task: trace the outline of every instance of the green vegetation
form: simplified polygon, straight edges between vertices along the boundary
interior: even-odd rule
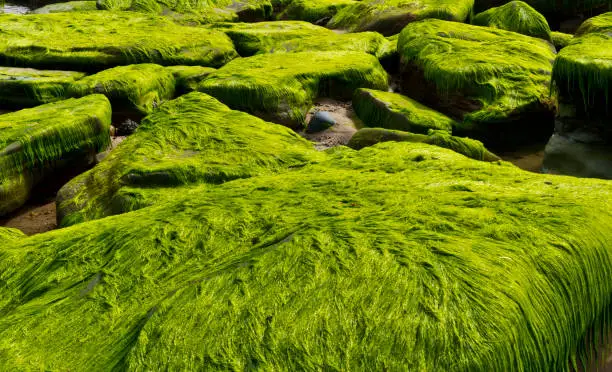
[[[552,133],[556,108],[556,97],[550,95],[550,77],[555,54],[551,45],[546,41],[503,30],[431,19],[410,24],[400,34],[398,45],[402,67],[402,90],[413,98],[456,119],[459,123],[452,133],[481,140],[488,146],[510,145],[547,137]]]
[[[176,187],[197,184],[217,184],[239,178],[245,178],[290,167],[298,167],[319,156],[311,143],[301,138],[291,130],[282,126],[265,122],[242,112],[233,111],[210,96],[194,92],[162,105],[155,113],[146,117],[136,132],[122,143],[105,159],[93,169],[75,178],[62,188],[58,197],[58,213],[63,226],[136,209],[176,197]]]
[[[551,34],[552,42],[555,47],[557,51],[559,51],[569,45],[570,43],[573,39],[574,35],[570,34],[567,34],[554,31],[556,32],[551,32]]]
[[[502,6],[492,8],[475,16],[471,22],[475,25],[486,26],[515,32],[551,41],[551,30],[545,17],[523,1],[512,1]]]
[[[87,77],[75,82],[69,86],[68,95],[74,97],[79,97],[96,93],[104,94],[111,102],[114,110],[133,109],[145,114],[150,113],[164,101],[172,99],[175,91],[175,81],[172,72],[161,66],[153,64],[136,64],[138,65],[121,66],[109,69]]]
[[[434,18],[459,22],[465,22],[471,14],[474,0],[389,0],[385,1],[373,0],[364,0],[341,8],[326,26],[333,28],[346,29],[352,32],[359,31],[377,31],[387,36],[399,33],[408,23],[429,18]]]
[[[358,2],[354,0],[292,0],[278,17],[279,19],[298,20],[308,21],[313,23],[318,22],[326,23],[326,21],[337,13],[341,9],[349,5],[355,4]]]
[[[58,13],[65,12],[93,11],[97,10],[96,1],[70,1],[66,2],[51,4],[36,9],[31,13],[38,14]]]
[[[431,129],[443,130],[450,133],[452,129],[456,125],[455,121],[440,113],[425,106],[414,100],[396,93],[387,92],[368,89],[358,89],[354,94],[352,103],[356,113],[366,126],[393,129],[409,132],[426,134]]]
[[[21,108],[34,106],[55,101],[62,99],[65,95],[66,88],[74,81],[81,78],[86,75],[80,72],[45,70],[38,70],[26,68],[22,68],[0,67],[0,107]]]
[[[25,202],[32,186],[40,174],[53,169],[61,163],[75,157],[83,157],[102,150],[108,146],[110,141],[109,134],[111,119],[111,107],[107,98],[101,95],[93,95],[78,99],[71,99],[47,104],[7,114],[0,115],[0,216],[15,209]]]
[[[358,151],[342,147],[326,153],[321,161],[282,172],[186,190],[177,189],[171,200],[152,207],[6,243],[0,247],[0,310],[0,370],[133,370],[250,369],[285,371],[332,369],[338,370],[511,371],[568,371],[568,363],[590,329],[592,348],[609,325],[612,261],[612,186],[609,182],[527,173],[505,162],[483,163],[435,146],[411,143],[384,143]],[[250,141],[251,132],[237,140]]]
[[[568,17],[574,17],[579,13],[587,12],[587,13],[596,9],[601,9],[607,7],[612,10],[612,1],[608,0],[526,0],[527,3],[538,11],[547,14]],[[510,0],[475,0],[475,10],[478,12],[506,3]]]
[[[0,245],[4,244],[11,240],[15,240],[21,238],[26,236],[21,231],[17,229],[11,228],[0,227]]]
[[[225,32],[232,40],[239,54],[244,57],[253,55],[259,52],[264,52],[279,43],[288,40],[297,39],[298,43],[303,38],[333,36],[333,32],[323,27],[313,25],[307,22],[299,21],[277,21],[275,22],[241,23],[219,23],[211,26],[212,29]]]
[[[378,89],[387,89],[387,75],[375,57],[364,53],[350,52],[300,52],[298,53],[286,53],[264,54],[234,60],[212,74],[199,85],[198,90],[210,94],[234,109],[245,111],[268,120],[287,125],[293,128],[298,128],[304,125],[305,115],[316,97],[328,97],[349,100],[355,89],[362,87]]]
[[[473,159],[485,161],[497,161],[501,160],[499,157],[487,150],[481,142],[472,139],[452,136],[449,132],[438,130],[431,130],[426,134],[417,134],[404,131],[379,128],[363,128],[356,132],[351,139],[347,146],[357,150],[383,142],[393,141],[398,142],[404,142],[423,143],[449,149]]]
[[[197,90],[197,85],[210,74],[217,70],[213,68],[197,66],[170,66],[165,68],[171,72],[175,80],[175,89],[178,94],[188,93]]]
[[[581,26],[570,44],[561,50],[554,62],[553,79],[562,99],[576,102],[581,109],[588,115],[599,115],[612,116],[612,94],[612,11],[585,21]]]
[[[115,66],[142,63],[156,63],[162,65],[198,65],[216,67],[223,65],[237,55],[229,38],[221,32],[202,28],[179,26],[164,18],[129,12],[76,12],[33,15],[16,15],[0,14],[0,28],[4,36],[0,39],[0,64],[7,66],[18,66],[86,71],[98,71]]]

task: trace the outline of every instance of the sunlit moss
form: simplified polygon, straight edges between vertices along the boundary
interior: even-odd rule
[[[21,231],[17,229],[11,228],[0,227],[0,245],[4,244],[11,240],[14,240],[19,239],[25,237],[25,235]]]
[[[288,5],[279,16],[279,19],[300,20],[311,22],[320,22],[325,23],[341,9],[349,5],[357,4],[357,1],[353,0],[293,0]]]
[[[523,1],[511,1],[505,5],[487,10],[474,16],[472,23],[476,25],[492,27],[515,32],[551,41],[551,30],[545,17]]]
[[[86,1],[71,1],[47,5],[36,9],[31,12],[37,14],[57,13],[66,12],[89,11],[96,11],[97,9],[96,1],[90,0]]]
[[[572,40],[574,36],[575,35],[569,34],[567,34],[554,31],[556,32],[551,32],[551,36],[552,42],[555,47],[557,51],[559,51],[568,45]]]
[[[171,72],[175,80],[175,88],[178,94],[191,92],[197,90],[197,86],[203,79],[216,70],[216,69],[207,67],[197,66],[170,66],[165,68]]]

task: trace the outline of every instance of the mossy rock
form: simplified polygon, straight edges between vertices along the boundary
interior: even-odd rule
[[[334,36],[335,34],[331,30],[302,21],[276,21],[274,22],[242,23],[218,23],[211,26],[212,29],[225,32],[232,40],[239,54],[244,57],[253,55],[259,52],[264,52],[268,50],[281,42],[294,39],[298,41],[304,38]]]
[[[449,149],[472,159],[491,162],[501,160],[498,156],[487,150],[481,142],[473,139],[453,136],[448,131],[435,130],[431,130],[426,134],[420,134],[404,131],[381,128],[363,128],[355,133],[347,145],[349,147],[358,150],[383,142],[395,141],[396,142],[404,142],[423,143]]]
[[[69,166],[71,160],[84,160],[107,147],[110,142],[111,105],[107,98],[102,95],[92,95],[78,99],[71,99],[47,104],[7,114],[0,115],[0,215],[6,214],[17,208],[26,201],[31,189],[40,178],[64,166]]]
[[[110,101],[113,106],[114,111],[129,110],[135,110],[143,114],[149,114],[163,102],[173,98],[175,90],[175,80],[171,71],[159,65],[153,64],[138,64],[134,65],[115,67],[84,78],[71,84],[68,89],[67,95],[74,97],[79,97],[97,93],[105,95]]]
[[[452,128],[458,124],[455,121],[444,115],[410,98],[400,94],[369,89],[359,89],[355,91],[352,103],[357,116],[361,119],[366,126],[398,130],[415,133],[427,134],[430,129],[452,132]]]
[[[169,18],[178,23],[187,24],[202,24],[218,22],[245,21],[259,21],[271,18],[272,10],[272,4],[267,0],[243,0],[239,1],[229,0],[213,0],[209,1],[189,0],[179,0],[175,1],[161,0],[97,0],[97,6],[99,9],[116,11],[123,10],[159,15]]]
[[[24,68],[0,67],[0,107],[9,108],[22,108],[35,106],[60,100],[65,97],[67,87],[73,82],[85,76],[85,74],[80,72],[49,70],[40,70]]]
[[[582,24],[570,44],[560,51],[554,63],[553,79],[558,90],[561,100],[573,103],[579,111],[579,115],[612,118],[612,12],[604,14],[590,19]]]
[[[336,14],[327,25],[327,27],[348,30],[352,32],[361,31],[376,31],[388,36],[399,33],[408,23],[429,18],[434,18],[459,22],[465,22],[471,14],[474,0],[388,0],[384,1],[376,0],[363,0],[342,8]]]
[[[129,211],[177,197],[173,187],[198,184],[218,184],[240,178],[245,178],[290,167],[301,166],[319,156],[312,144],[283,126],[265,122],[248,114],[232,110],[206,94],[194,92],[162,105],[154,114],[146,117],[135,132],[115,149],[96,167],[72,180],[60,190],[58,197],[58,221],[66,225]]]
[[[221,66],[237,56],[230,39],[220,32],[203,28],[180,26],[164,18],[129,12],[75,12],[32,15],[0,15],[0,28],[4,35],[0,40],[0,64],[7,66],[17,66],[73,70],[78,71],[98,71],[117,66],[141,63],[156,63],[162,65],[197,65],[213,67]]]
[[[402,72],[401,88],[405,94],[457,120],[459,124],[453,130],[454,134],[482,140],[488,147],[507,147],[546,139],[553,132],[556,109],[556,97],[550,93],[551,74],[555,51],[551,44],[543,40],[503,30],[431,19],[410,24],[401,32],[398,43]]]
[[[358,3],[354,0],[293,0],[288,5],[278,17],[279,19],[288,20],[300,20],[320,24],[326,24],[341,8]]]
[[[561,17],[574,17],[580,13],[587,13],[601,9],[612,9],[612,2],[609,0],[582,0],[578,1],[574,0],[525,0],[525,2],[538,11],[548,16]],[[474,8],[476,12],[481,12],[494,7],[501,6],[511,1],[512,0],[475,0]]]
[[[13,228],[0,227],[0,245],[7,243],[10,241],[15,240],[26,237],[24,233],[17,229]]]
[[[519,366],[530,371],[565,371],[576,358],[577,344],[593,351],[607,326],[612,270],[612,183],[529,173],[505,163],[477,162],[448,150],[424,144],[387,142],[357,151],[342,147],[324,154],[328,159],[284,172],[174,192],[174,199],[152,207],[2,244],[0,248],[0,290],[1,370],[131,370],[250,369],[285,371],[333,368],[338,370],[511,371]],[[584,334],[596,333],[585,345]]]
[[[199,66],[170,66],[165,68],[171,72],[175,80],[175,89],[178,94],[182,94],[191,92],[197,90],[197,85],[209,75],[217,69]]]
[[[573,39],[574,35],[553,31],[555,32],[551,32],[551,36],[552,42],[555,47],[557,51],[559,51],[570,44]]]
[[[245,111],[268,120],[296,128],[302,128],[305,123],[305,115],[316,97],[327,97],[343,100],[349,100],[356,89],[361,87],[379,89],[387,89],[387,74],[375,57],[364,53],[352,52],[299,52],[288,53],[263,54],[234,60],[212,74],[199,85],[198,90],[210,94],[234,109]]]
[[[37,14],[60,13],[69,12],[92,11],[96,11],[97,9],[96,0],[92,1],[71,1],[53,4],[50,4],[34,10],[30,13]]]
[[[537,37],[551,42],[551,30],[545,17],[525,2],[521,1],[512,1],[502,6],[493,8],[478,14],[473,18],[472,23],[475,25],[491,27],[520,33],[528,36]]]

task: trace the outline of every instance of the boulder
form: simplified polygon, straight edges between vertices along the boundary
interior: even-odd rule
[[[0,67],[0,107],[5,108],[22,108],[35,106],[60,100],[65,97],[67,87],[76,80],[80,79],[86,75],[80,72],[48,70],[39,70],[26,68]]]
[[[408,23],[429,18],[434,18],[458,22],[465,22],[471,14],[474,0],[389,0],[385,1],[373,0],[363,0],[344,7],[336,13],[327,25],[327,27],[347,30],[351,32],[364,31],[377,31],[386,36],[390,36],[399,33]]]
[[[543,169],[545,173],[550,173],[568,175],[579,177],[584,177],[608,179],[612,179],[612,150],[609,144],[603,143],[596,141],[583,141],[573,133],[565,133],[561,134],[555,133],[550,139],[545,148],[545,154],[543,162]]]
[[[520,33],[528,36],[537,37],[551,42],[551,30],[545,17],[529,5],[522,1],[512,1],[502,6],[493,8],[473,16],[472,24],[477,25],[491,27]]]
[[[208,67],[196,66],[169,66],[165,68],[171,72],[174,77],[175,83],[175,89],[177,94],[185,94],[197,90],[197,85],[216,69]]]
[[[73,167],[77,164],[88,163],[94,154],[106,148],[110,142],[109,134],[111,118],[111,107],[107,98],[101,95],[91,95],[78,99],[71,99],[47,104],[7,114],[0,115],[0,215],[6,214],[16,209],[26,201],[32,188],[43,178],[61,170]]]
[[[184,188],[190,185],[207,184],[214,185],[233,180],[302,165],[319,156],[312,144],[300,137],[288,128],[267,122],[242,112],[234,111],[208,95],[196,91],[163,104],[156,112],[143,119],[137,131],[124,141],[93,169],[73,179],[60,190],[57,201],[58,223],[63,226],[130,211],[175,198],[174,188]]]
[[[323,25],[327,23],[339,10],[350,5],[357,4],[357,1],[353,0],[292,0],[277,18],[287,20],[300,20]]]
[[[97,10],[96,0],[90,1],[71,1],[51,4],[35,9],[30,13],[37,14],[59,13],[70,12],[95,11]]]
[[[431,19],[408,25],[401,33],[398,42],[398,48],[401,58],[401,89],[404,94],[451,117],[459,123],[454,129],[453,133],[460,136],[466,136],[480,140],[489,147],[500,148],[544,140],[553,133],[556,110],[556,97],[550,93],[551,74],[555,51],[551,44],[543,40],[503,30]]]
[[[399,130],[409,132],[427,134],[430,129],[446,131],[450,133],[453,127],[457,125],[455,121],[444,115],[423,105],[416,101],[400,94],[369,89],[357,89],[353,97],[353,107],[356,113],[366,126],[371,127],[376,127]]]
[[[310,119],[306,128],[306,133],[315,133],[323,131],[333,126],[336,122],[331,113],[324,111],[316,111]]]
[[[144,14],[124,12],[80,12],[76,13],[63,13],[23,15],[0,14],[0,28],[3,32],[3,36],[0,40],[0,65],[25,67],[62,69],[80,71],[98,71],[121,65],[144,63],[154,63],[162,65],[197,65],[213,67],[219,67],[237,56],[231,40],[221,32],[202,28],[180,26],[164,18]]]
[[[175,91],[175,80],[171,71],[159,65],[153,64],[138,64],[134,65],[115,67],[81,79],[71,84],[68,88],[67,94],[72,97],[79,97],[97,93],[105,95],[110,101],[115,112],[126,110],[130,111],[134,110],[144,114],[150,113],[165,101],[172,99]]]
[[[574,17],[578,14],[583,13],[590,13],[600,11],[611,10],[611,5],[609,0],[568,1],[548,0],[525,0],[526,3],[541,13],[552,19],[558,20],[570,17]],[[491,8],[503,5],[513,0],[475,0],[474,8],[476,12],[481,12]]]
[[[349,100],[355,89],[362,87],[380,89],[387,89],[387,74],[375,57],[364,53],[352,52],[299,52],[288,53],[263,54],[235,60],[213,73],[198,86],[198,90],[210,94],[234,109],[245,111],[268,120],[286,125],[296,129],[304,127],[306,114],[316,97],[327,97],[342,100]]]
[[[565,47],[570,44],[573,39],[574,35],[553,31],[555,32],[551,32],[551,36],[552,42],[558,52]]]

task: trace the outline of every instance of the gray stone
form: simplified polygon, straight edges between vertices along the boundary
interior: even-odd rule
[[[306,129],[306,133],[314,133],[322,131],[327,129],[333,126],[336,122],[334,118],[332,117],[331,113],[324,111],[319,111],[314,114],[311,118]]]

